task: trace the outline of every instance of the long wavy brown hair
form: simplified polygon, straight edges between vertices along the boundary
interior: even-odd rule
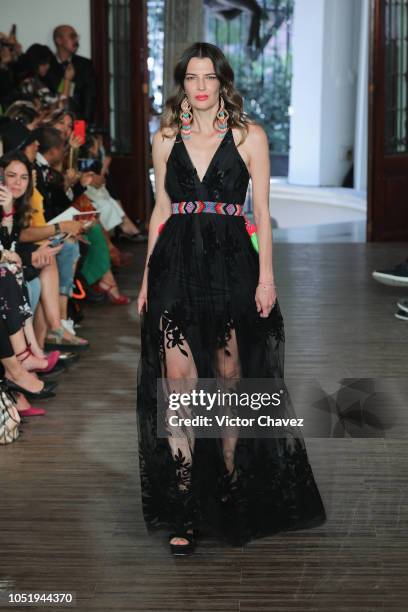
[[[14,201],[14,207],[15,211],[14,222],[19,229],[23,229],[29,227],[33,210],[30,203],[33,191],[33,187],[32,166],[25,154],[17,149],[6,154],[0,158],[0,168],[3,168],[3,172],[13,161],[17,161],[26,166],[29,179],[26,191],[22,196]]]
[[[175,132],[181,129],[180,113],[182,100],[185,96],[184,81],[189,61],[193,58],[209,58],[213,63],[215,73],[220,83],[220,95],[224,98],[225,107],[229,115],[228,126],[240,129],[241,133],[241,144],[246,138],[251,121],[243,110],[243,99],[235,87],[234,82],[234,71],[223,53],[217,46],[203,42],[196,42],[185,50],[176,65],[174,71],[174,79],[176,86],[176,92],[167,99],[160,123],[161,128],[169,128]],[[163,133],[166,138],[171,135]]]

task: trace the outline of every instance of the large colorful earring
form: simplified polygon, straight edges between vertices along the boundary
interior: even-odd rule
[[[182,138],[186,140],[191,138],[191,123],[193,116],[191,110],[191,105],[189,104],[187,96],[185,96],[182,101],[181,106],[181,110],[179,115],[182,125],[181,130],[181,134]]]
[[[217,122],[217,126],[216,128],[219,133],[219,138],[222,138],[228,130],[228,122],[229,114],[226,110],[224,100],[222,96],[220,96],[220,106],[216,116]]]

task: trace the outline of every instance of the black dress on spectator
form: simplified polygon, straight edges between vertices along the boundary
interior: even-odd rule
[[[18,271],[9,264],[2,264],[0,267],[0,315],[3,320],[9,336],[13,335],[19,331],[24,325],[26,319],[32,316],[26,283],[24,277],[24,272]],[[14,223],[10,233],[6,227],[0,225],[0,241],[1,245],[4,250],[11,250],[14,246],[17,253],[18,251],[18,239],[19,231]],[[25,266],[31,269],[31,253],[20,253],[23,261],[23,271]]]

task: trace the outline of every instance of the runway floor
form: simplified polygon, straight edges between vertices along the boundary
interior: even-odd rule
[[[91,341],[92,349],[60,381],[57,398],[41,404],[48,409],[46,417],[26,419],[20,441],[0,449],[0,490],[0,591],[76,592],[76,611],[159,612],[163,611],[248,612],[282,611],[287,612],[337,612],[406,611],[408,594],[408,458],[406,439],[315,438],[306,440],[309,456],[328,514],[327,524],[313,530],[286,533],[252,542],[243,548],[231,548],[214,540],[201,542],[192,558],[171,558],[166,541],[148,538],[141,513],[135,416],[135,394],[139,341],[138,318],[134,301],[129,307],[87,306],[81,333]],[[393,318],[395,301],[405,291],[384,287],[371,280],[371,271],[406,258],[404,244],[275,244],[274,254],[278,293],[287,328],[286,374],[293,378],[317,379],[324,387],[344,378],[407,377],[408,323]],[[121,287],[135,299],[142,269],[143,246],[133,246],[135,264],[118,275]]]

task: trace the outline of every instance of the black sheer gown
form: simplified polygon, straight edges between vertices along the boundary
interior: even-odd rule
[[[283,318],[277,301],[268,318],[261,318],[257,312],[254,297],[259,278],[258,254],[253,247],[243,217],[234,213],[236,206],[229,207],[230,214],[195,213],[202,202],[235,204],[244,204],[249,180],[248,170],[236,147],[230,128],[215,153],[204,177],[200,180],[182,138],[178,135],[168,160],[165,186],[172,203],[173,212],[160,233],[148,264],[148,309],[141,317],[141,357],[138,369],[137,412],[140,468],[144,517],[149,529],[162,528],[179,533],[193,527],[203,534],[214,535],[238,546],[251,539],[284,530],[304,528],[320,524],[325,521],[325,511],[310,467],[302,438],[238,438],[232,448],[227,440],[220,438],[161,438],[157,436],[157,379],[232,378],[283,378],[284,338]],[[173,214],[187,201],[181,207],[186,214]]]

